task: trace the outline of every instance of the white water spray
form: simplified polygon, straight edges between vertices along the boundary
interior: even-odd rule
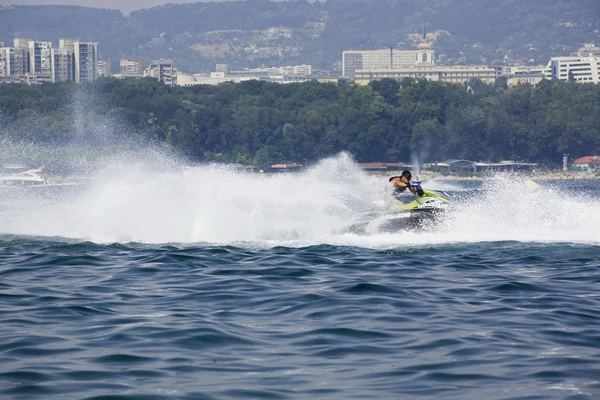
[[[365,210],[378,192],[378,179],[366,175],[346,154],[326,161],[301,174],[277,174],[273,175],[245,173],[227,166],[207,165],[191,168],[158,170],[145,163],[113,164],[94,177],[89,188],[76,198],[56,203],[43,204],[18,218],[12,218],[12,224],[3,228],[3,232],[43,236],[60,236],[104,242],[184,242],[223,243],[269,241],[295,241],[312,243],[325,242],[328,236],[343,229],[349,217],[358,210]]]
[[[474,196],[473,201],[467,201],[455,210],[446,222],[445,230],[452,232],[454,240],[462,242],[514,240],[524,242],[559,242],[600,243],[600,237],[597,233],[597,228],[600,224],[600,200],[591,194],[582,194],[565,190],[548,183],[535,190],[528,189],[523,179],[507,175],[499,175],[486,181],[480,194]]]
[[[449,243],[475,243],[485,241],[557,242],[600,243],[595,227],[600,226],[600,200],[546,187],[536,191],[529,191],[512,177],[498,177],[485,182],[481,189],[473,193],[460,181],[423,182],[424,187],[450,190],[461,199],[435,230],[426,232],[404,232],[364,235],[348,233],[348,223],[357,213],[368,210],[388,184],[386,176],[368,175],[346,154],[322,161],[307,171],[291,174],[264,174],[246,173],[227,166],[209,165],[177,169],[173,163],[164,168],[156,157],[151,163],[115,162],[94,177],[89,187],[78,195],[63,199],[39,202],[30,199],[18,207],[18,214],[11,208],[0,209],[1,233],[73,238],[104,243],[118,242],[227,244],[269,247],[282,245],[295,247],[316,244],[348,245],[375,248],[386,248]]]

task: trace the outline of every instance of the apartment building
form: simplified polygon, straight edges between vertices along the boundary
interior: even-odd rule
[[[110,64],[104,60],[98,60],[98,42],[83,42],[78,39],[59,39],[59,48],[54,48],[51,41],[40,41],[23,38],[15,38],[13,47],[0,46],[0,77],[11,77],[15,79],[2,79],[2,82],[16,82],[37,83],[49,81],[54,82],[70,81],[83,82],[94,80],[100,74],[110,73]]]
[[[13,40],[13,45],[15,48],[19,48],[24,49],[28,51],[29,49],[29,42],[33,41],[31,39],[21,38],[16,38],[14,39]]]
[[[143,67],[142,61],[138,59],[120,59],[120,74],[128,76],[142,76],[144,72]]]
[[[11,48],[4,47],[4,45],[3,44],[1,48],[0,46],[0,77],[1,75],[3,77],[13,75],[9,72],[11,72],[11,56],[10,52]]]
[[[59,41],[59,48],[72,53],[73,57],[74,69],[73,80],[78,83],[92,81],[98,76],[98,42],[83,42],[78,39],[61,38]]]
[[[52,62],[51,69],[51,78],[52,82],[70,82],[74,80],[75,70],[75,60],[73,51],[65,48],[52,48],[51,53]]]
[[[104,76],[108,77],[112,76],[110,60],[98,60],[97,63],[97,76]]]
[[[67,49],[73,51],[74,53],[75,47],[75,42],[79,41],[77,40],[79,39],[66,39],[63,38],[59,39],[59,48]]]
[[[549,63],[550,73],[550,77],[553,79],[559,79],[565,81],[569,81],[571,80],[578,83],[600,83],[600,58],[594,56],[588,57],[570,56],[568,57],[552,57]]]
[[[96,79],[97,75],[98,46],[98,42],[87,42],[75,41],[73,45],[74,46],[75,66],[75,82],[79,83],[92,81]]]
[[[173,64],[173,60],[162,59],[160,60],[153,60],[149,66],[144,72],[144,76],[148,76],[156,78],[162,81],[167,85],[171,86],[176,84],[177,80],[177,71]]]
[[[0,76],[8,76],[23,75],[28,72],[29,59],[27,50],[23,48],[7,47],[0,47]]]
[[[29,72],[33,74],[51,74],[52,65],[51,56],[52,42],[46,41],[36,41],[32,40],[28,42],[29,60]]]

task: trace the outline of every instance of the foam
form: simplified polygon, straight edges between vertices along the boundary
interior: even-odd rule
[[[3,233],[40,236],[55,236],[99,242],[189,243],[262,247],[283,246],[298,247],[319,244],[359,246],[373,248],[490,241],[555,242],[600,243],[595,227],[600,226],[600,201],[591,195],[577,195],[542,185],[537,191],[529,190],[514,177],[501,175],[486,181],[481,189],[471,194],[460,182],[423,182],[424,187],[448,189],[462,193],[455,207],[434,232],[405,232],[363,235],[349,233],[346,228],[353,215],[366,210],[389,188],[386,176],[377,176],[366,174],[348,154],[343,154],[323,160],[304,172],[289,174],[260,174],[243,172],[231,166],[215,165],[184,166],[157,158],[133,162],[129,158],[113,159],[108,167],[95,174],[88,189],[76,196],[50,201],[23,200],[19,206],[0,210]]]

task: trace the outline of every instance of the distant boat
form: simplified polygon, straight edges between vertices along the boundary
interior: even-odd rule
[[[46,185],[46,179],[39,174],[43,171],[40,169],[31,169],[22,172],[0,176],[0,186],[29,186]]]

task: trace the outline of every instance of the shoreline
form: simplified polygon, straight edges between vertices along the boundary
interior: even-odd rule
[[[581,180],[591,180],[600,179],[600,174],[592,172],[570,171],[535,172],[531,173],[523,172],[501,172],[494,174],[486,174],[466,176],[452,175],[446,175],[423,170],[420,174],[413,172],[413,177],[417,177],[423,181],[434,180],[438,181],[477,180],[487,180],[492,178],[495,176],[505,176],[516,177],[524,179],[541,180],[570,180],[574,179]],[[381,176],[390,176],[395,175],[397,171],[381,172],[377,171],[374,175]]]

